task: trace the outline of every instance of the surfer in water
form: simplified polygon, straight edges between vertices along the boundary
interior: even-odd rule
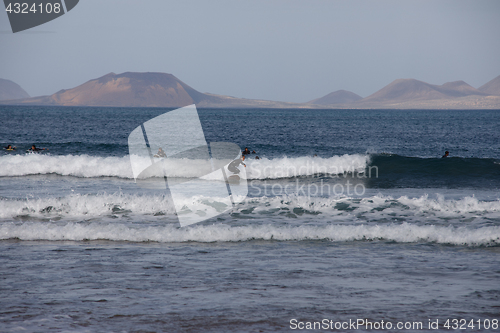
[[[35,144],[34,146],[33,144],[32,147],[27,151],[32,152],[36,152],[44,150],[48,150],[49,149],[43,148],[36,148]]]
[[[158,150],[157,154],[153,156],[156,157],[167,157],[167,156],[161,147]]]
[[[238,167],[241,163],[245,168],[247,166],[242,162],[245,160],[245,156],[244,155],[239,159],[237,159],[231,162],[228,166],[228,170],[234,174],[236,175],[240,173],[240,171],[238,168]]]
[[[256,154],[256,151],[254,150],[251,151],[251,153],[248,147],[247,147],[242,151],[242,155]]]
[[[5,150],[10,151],[15,151],[16,149],[16,147],[12,147],[12,145],[8,145],[7,147],[4,147]]]
[[[441,157],[443,158],[447,158],[449,155],[449,151],[445,151],[445,154]]]

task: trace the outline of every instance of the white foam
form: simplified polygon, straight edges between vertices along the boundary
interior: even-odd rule
[[[330,220],[340,217],[343,221],[357,221],[361,218],[371,221],[402,219],[409,221],[448,221],[453,218],[458,221],[473,218],[490,219],[500,221],[500,199],[492,201],[481,201],[474,197],[466,197],[459,199],[451,199],[447,200],[439,194],[434,200],[426,194],[419,197],[411,198],[404,196],[397,198],[390,196],[377,195],[358,199],[347,197],[311,197],[296,195],[251,198],[247,199],[247,206],[255,205],[254,213],[260,213],[277,208],[291,211],[295,208],[300,208],[315,213],[319,213],[316,218]]]
[[[256,239],[269,240],[328,240],[338,242],[364,240],[385,240],[405,243],[420,242],[475,246],[500,245],[500,201],[481,201],[473,197],[466,197],[456,200],[446,200],[441,195],[433,199],[425,195],[414,198],[403,196],[396,198],[379,195],[361,199],[293,196],[249,198],[234,209],[232,215],[226,214],[220,216],[232,224],[196,225],[185,228],[179,228],[170,222],[175,221],[174,210],[165,196],[151,195],[118,194],[76,195],[59,198],[28,199],[22,200],[0,199],[0,217],[4,222],[0,222],[0,239],[43,240],[104,240],[142,242],[146,241],[165,242],[232,242]],[[202,197],[189,199],[204,201]],[[23,221],[11,222],[21,217]],[[39,223],[40,219],[50,221]],[[170,217],[169,222],[164,219]]]
[[[0,157],[0,177],[46,174],[56,174],[64,176],[71,176],[88,178],[103,177],[133,178],[132,170],[129,156],[119,157],[100,157],[85,155],[65,155],[61,156],[38,154],[27,154],[25,155],[9,155]],[[341,174],[347,172],[363,172],[370,161],[368,155],[344,155],[327,158],[313,157],[282,158],[253,160],[249,159],[245,160],[247,175],[247,179],[274,179],[313,175],[321,173],[326,174]],[[206,161],[190,160],[188,164],[183,160],[169,160],[168,166],[165,170],[166,177],[199,177],[201,172],[206,166]],[[140,161],[145,167],[150,165],[150,159],[142,157]],[[160,173],[159,178],[164,176]]]
[[[476,213],[480,214],[500,212],[500,199],[493,201],[481,201],[474,197],[468,196],[458,200],[446,200],[443,196],[438,194],[436,199],[431,199],[427,194],[417,198],[408,198],[407,196],[403,196],[397,199],[398,202],[409,207],[409,209],[417,211],[421,213],[438,212],[445,213],[449,215],[456,215],[470,213]],[[383,199],[383,197],[377,197]]]
[[[460,227],[418,226],[405,223],[401,224],[381,225],[339,225],[313,226],[304,225],[298,226],[280,226],[268,224],[262,225],[230,226],[221,224],[209,225],[197,225],[186,228],[178,228],[171,225],[165,226],[150,226],[139,228],[117,223],[76,223],[72,222],[62,225],[54,223],[26,222],[21,224],[11,223],[4,223],[0,225],[0,239],[41,240],[50,240],[54,241],[65,240],[79,241],[86,240],[102,240],[144,242],[150,241],[167,243],[174,242],[232,242],[247,241],[256,239],[261,240],[295,241],[308,240],[328,240],[334,242],[340,242],[366,240],[383,240],[403,243],[422,242],[445,244],[476,246],[493,246],[500,245],[500,226],[484,227],[476,229]]]
[[[50,218],[59,217],[73,219],[82,219],[95,218],[113,215],[118,211],[131,213],[135,215],[164,214],[173,214],[175,211],[165,196],[155,196],[151,195],[147,196],[138,195],[112,194],[84,195],[74,194],[60,198],[49,198],[27,199],[22,200],[0,199],[0,219],[6,219],[20,217],[20,216],[38,218]]]
[[[67,155],[59,156],[36,154],[28,154],[24,155],[13,155],[0,157],[0,176],[19,176],[43,174],[56,174],[66,176],[87,177],[85,178],[96,177],[110,177],[133,178],[132,174],[129,157],[99,157],[84,155]]]
[[[396,198],[389,196],[376,195],[360,199],[345,197],[311,197],[296,195],[248,198],[234,208],[233,212],[243,214],[251,210],[248,214],[254,218],[282,219],[284,213],[288,212],[300,218],[325,223],[336,221],[350,222],[387,220],[391,221],[395,218],[409,222],[426,221],[436,223],[443,221],[447,223],[451,220],[460,222],[464,220],[479,219],[483,220],[500,221],[500,199],[493,201],[481,201],[474,197],[467,197],[447,200],[438,195],[434,200],[427,195],[414,198],[403,196]],[[128,216],[142,216],[159,214],[173,214],[175,211],[168,198],[163,195],[143,195],[118,193],[112,194],[100,193],[102,194],[74,194],[58,198],[12,199],[0,198],[0,219],[7,220],[21,216],[39,218],[51,218],[56,216],[60,218],[79,219],[97,218],[114,214],[114,210],[127,211]],[[187,204],[191,204],[195,201],[203,202],[207,199],[202,196],[185,198]],[[295,209],[299,209],[298,213],[293,213]],[[291,219],[289,223],[294,223]]]

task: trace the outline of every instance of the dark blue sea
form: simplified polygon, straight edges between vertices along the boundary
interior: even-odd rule
[[[183,227],[169,191],[142,187],[135,181],[129,153],[129,135],[144,123],[173,109],[157,108],[125,108],[0,106],[0,144],[16,146],[16,151],[0,150],[0,332],[362,332],[366,331],[499,332],[500,308],[500,110],[393,110],[197,109],[206,142],[229,142],[256,152],[245,159],[246,182],[237,185],[249,194],[214,217]],[[164,175],[167,180],[193,177],[191,168],[173,168]],[[45,149],[33,154],[27,151],[33,145]],[[187,201],[207,201],[200,196]]]

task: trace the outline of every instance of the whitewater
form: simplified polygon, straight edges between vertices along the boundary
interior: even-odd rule
[[[67,155],[61,156],[46,154],[18,154],[12,155],[0,156],[0,177],[52,174],[87,178],[104,177],[134,178],[132,173],[130,156],[116,157],[106,157],[83,155]],[[328,158],[301,157],[263,158],[259,160],[245,160],[248,165],[247,179],[274,179],[313,175],[320,173],[337,175],[351,172],[363,172],[370,160],[368,155],[347,155],[335,156]],[[189,160],[189,168],[184,167],[186,159],[171,160],[165,166],[165,176],[170,177],[186,178],[198,176],[198,170],[208,161],[198,160]],[[149,165],[149,158],[142,158],[144,165]]]

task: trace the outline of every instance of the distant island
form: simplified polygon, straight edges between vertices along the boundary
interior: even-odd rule
[[[17,84],[12,81],[4,79],[0,79],[0,101],[6,100],[10,100],[25,99],[30,97],[28,93]]]
[[[500,75],[477,90],[463,81],[448,82],[442,85],[434,85],[413,79],[398,79],[371,95],[362,99],[349,103],[341,104],[337,106],[352,108],[365,109],[500,109]]]
[[[355,93],[343,90],[336,91],[322,97],[303,103],[294,103],[247,99],[199,92],[171,74],[150,72],[144,73],[126,72],[121,74],[110,73],[82,84],[74,88],[62,90],[51,95],[30,98],[28,94],[14,82],[0,79],[0,104],[9,105],[46,105],[79,106],[130,107],[179,107],[194,104],[202,108],[309,108],[354,109],[500,109],[500,75],[477,89],[462,81],[449,82],[442,85],[435,85],[413,79],[398,79],[368,97],[363,98]]]

